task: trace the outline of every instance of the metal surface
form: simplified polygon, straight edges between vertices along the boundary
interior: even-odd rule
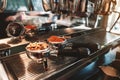
[[[69,57],[62,59],[64,58],[58,57],[50,57],[48,58],[48,62],[49,70],[47,71],[44,70],[43,65],[44,64],[38,63],[37,63],[28,58],[28,57],[25,52],[21,52],[23,53],[20,53],[20,55],[15,55],[10,57],[3,60],[4,64],[7,68],[9,72],[12,76],[12,78],[16,80],[16,79],[21,80],[38,80],[37,78],[41,79],[45,77],[46,76],[51,75],[51,73],[55,73],[53,72],[57,71],[66,65],[67,65],[76,60],[76,58]]]
[[[44,10],[47,11],[51,10],[50,4],[49,0],[42,0]]]
[[[84,59],[77,59],[74,57],[63,57],[65,58],[59,57],[49,57],[48,60],[49,60],[48,63],[49,69],[46,73],[44,70],[42,65],[40,64],[35,63],[35,62],[28,58],[25,52],[20,53],[9,57],[3,58],[2,61],[5,67],[6,67],[6,71],[7,71],[9,76],[9,73],[12,77],[12,78],[16,80],[16,79],[23,80],[25,79],[30,80],[37,80],[41,79],[46,80],[54,80],[60,77],[61,77],[61,80],[65,79],[65,77],[69,77],[75,72],[83,68],[93,61],[94,60],[99,56],[106,53],[111,47],[116,45],[119,44],[120,41],[119,40],[119,35],[111,34],[113,33],[105,32],[104,30],[100,30],[94,31],[94,30],[92,31],[82,35],[80,35],[76,33],[76,35],[70,39],[69,38],[68,42],[85,43],[92,43],[90,42],[99,43],[100,45],[100,49],[96,52]],[[45,36],[41,36],[40,39],[43,39],[48,38],[48,34],[47,36],[43,35]],[[118,41],[114,41],[117,40],[118,40]],[[12,80],[11,78],[10,80]]]
[[[106,15],[110,14],[111,11],[113,11],[116,4],[116,0],[96,0],[95,3],[95,8],[94,9],[95,13],[102,15]]]
[[[12,22],[10,23],[9,23],[6,29],[8,36],[15,37],[17,37],[23,35],[25,31],[24,25],[22,23],[18,22]]]
[[[13,38],[9,41],[8,40],[8,44],[16,44],[21,42],[22,41],[20,37],[25,33],[25,29],[23,24],[19,22],[13,22],[9,23],[6,29],[8,37],[9,36]]]
[[[86,17],[87,15],[86,16],[87,8],[88,0],[50,0],[50,3],[52,12],[57,13],[61,14],[59,15],[65,15],[63,16],[67,15],[81,17]]]

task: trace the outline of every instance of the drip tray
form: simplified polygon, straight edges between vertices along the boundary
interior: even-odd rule
[[[38,80],[51,75],[51,74],[55,72],[55,73],[59,72],[59,70],[68,65],[79,59],[77,59],[73,57],[65,57],[64,59],[60,57],[50,56],[48,59],[48,66],[49,70],[47,71],[46,72],[43,68],[43,64],[41,63],[39,63],[39,64],[35,62],[28,58],[28,57],[25,52],[22,52],[22,53],[8,57],[3,59],[2,62],[3,60],[3,64],[5,67],[5,69],[10,76],[7,76],[11,79],[9,80]]]

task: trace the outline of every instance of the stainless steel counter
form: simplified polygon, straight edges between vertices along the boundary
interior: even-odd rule
[[[80,33],[82,32],[78,32],[73,34],[67,34],[73,38],[69,39],[68,38],[68,42],[73,43],[98,43],[99,45],[99,50],[96,51],[87,57],[83,58],[70,57],[66,57],[63,59],[60,58],[62,57],[49,57],[48,61],[50,69],[48,71],[44,71],[42,67],[41,68],[41,64],[37,64],[27,57],[25,52],[18,53],[8,57],[2,58],[1,59],[7,73],[8,76],[9,74],[9,79],[12,80],[12,79],[17,80],[17,79],[20,80],[54,80],[65,80],[69,77],[73,75],[76,71],[83,69],[83,68],[91,63],[95,60],[102,55],[106,54],[111,48],[113,48],[119,44],[120,44],[120,36],[118,35],[107,32],[106,31],[102,29],[98,29],[98,30],[87,31]],[[44,35],[39,37],[39,39],[43,39],[45,40],[50,34],[46,35],[46,36]]]

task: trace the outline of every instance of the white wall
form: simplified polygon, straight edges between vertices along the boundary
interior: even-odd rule
[[[109,30],[112,26],[118,17],[120,15],[118,13],[112,12],[109,16],[107,28],[107,31],[109,31]],[[116,0],[117,2],[117,4],[114,11],[120,12],[120,0]]]

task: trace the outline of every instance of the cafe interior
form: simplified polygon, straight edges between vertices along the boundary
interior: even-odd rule
[[[120,80],[120,18],[120,0],[0,0],[0,80]]]

